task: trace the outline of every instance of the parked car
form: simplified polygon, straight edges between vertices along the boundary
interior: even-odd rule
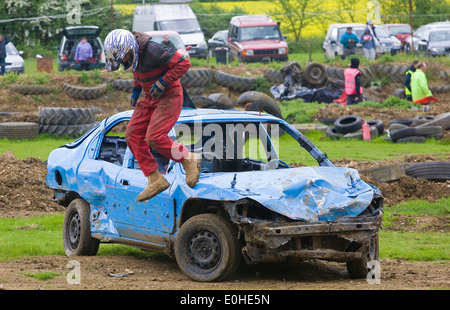
[[[250,15],[248,16],[236,16],[231,18],[229,26],[227,41],[227,45],[229,49],[229,55],[230,61],[237,59],[243,62],[268,62],[272,60],[281,61],[288,61],[288,45],[285,40],[285,38],[282,34],[278,24],[268,16],[260,15]]]
[[[380,26],[379,25],[374,27],[374,31],[384,53],[389,53],[392,55],[394,55],[402,50],[402,45],[401,41],[392,34],[390,33],[386,27]]]
[[[195,14],[188,4],[180,4],[172,3],[170,4],[156,4],[140,6],[136,6],[133,21],[133,31],[145,32],[150,31],[174,31],[178,32],[186,46],[192,46],[188,51],[191,57],[206,58],[207,54],[207,44],[202,30]]]
[[[411,49],[413,45],[414,47],[415,52],[417,52],[419,43],[421,40],[422,35],[428,30],[434,28],[449,28],[450,26],[450,22],[434,22],[424,25],[420,26],[414,33],[412,37],[411,36],[406,39],[405,48],[406,53],[411,53]]]
[[[5,68],[5,72],[9,72],[24,73],[24,61],[22,57],[23,53],[22,51],[18,51],[11,41],[5,46],[6,50],[6,54],[5,61],[6,65]]]
[[[72,69],[77,71],[81,70],[80,63],[75,61],[75,52],[77,44],[80,42],[82,37],[86,37],[88,42],[91,44],[93,52],[93,56],[90,62],[89,70],[97,69],[101,69],[105,68],[105,56],[102,42],[99,37],[101,28],[97,26],[72,26],[65,28],[62,32],[63,37],[62,37],[58,51],[57,60],[58,70],[61,71]]]
[[[345,23],[341,24],[331,24],[329,27],[323,43],[323,47],[324,54],[326,58],[332,58],[339,57],[343,58],[343,46],[340,42],[342,35],[346,32],[348,27],[352,27],[352,32],[360,39],[364,32],[367,27],[367,25],[359,23]],[[362,46],[359,42],[356,47],[358,55],[363,55]],[[376,53],[379,54],[383,52],[380,45],[376,39]]]
[[[410,37],[412,32],[413,32],[411,26],[408,24],[386,24],[382,25],[385,26],[391,34],[393,34],[396,38],[400,40],[402,44],[402,49],[404,49],[406,42],[406,40]]]
[[[160,43],[164,40],[164,36],[167,35],[169,36],[169,40],[173,43],[178,52],[184,56],[188,59],[190,58],[190,54],[187,52],[193,47],[189,46],[185,46],[180,36],[177,32],[173,31],[151,31],[146,33],[152,36],[152,41],[154,41]]]
[[[212,38],[208,40],[208,52],[210,57],[213,57],[215,54],[215,48],[222,47],[227,47],[227,40],[228,30],[222,30],[215,33]]]
[[[146,202],[137,202],[136,197],[146,186],[147,180],[129,149],[122,132],[134,111],[121,112],[105,119],[77,140],[53,150],[49,156],[46,182],[54,192],[54,200],[67,207],[63,228],[63,242],[66,255],[96,255],[100,241],[125,244],[147,250],[163,252],[176,259],[179,267],[189,278],[198,281],[217,281],[229,277],[238,269],[242,255],[247,263],[253,263],[291,259],[317,259],[346,261],[350,277],[366,277],[368,271],[367,262],[378,258],[378,230],[381,223],[383,199],[378,189],[361,180],[357,170],[343,167],[335,167],[326,156],[309,140],[284,120],[264,113],[233,110],[197,109],[183,109],[176,125],[168,135],[184,144],[190,151],[202,154],[201,175],[198,183],[193,189],[186,185],[183,166],[152,151],[159,164],[161,173],[171,185],[168,189]],[[283,145],[278,148],[276,133],[285,130],[283,141],[288,138],[298,145],[298,158],[315,160],[317,165],[293,168],[279,158]]]
[[[425,31],[422,35],[418,44],[418,53],[427,56],[450,56],[450,26],[447,28],[436,28],[438,29],[433,28]]]

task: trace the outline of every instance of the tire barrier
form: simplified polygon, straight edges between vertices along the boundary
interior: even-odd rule
[[[107,87],[107,83],[104,83],[99,86],[93,87],[83,87],[75,86],[67,84],[63,84],[63,89],[69,97],[76,99],[81,99],[85,100],[96,99],[102,96],[106,93]]]
[[[389,124],[389,136],[394,143],[404,143],[409,142],[422,143],[429,139],[442,139],[444,132],[445,131],[450,129],[450,112],[446,112],[435,116],[431,115],[422,115],[411,118],[405,118],[392,120]]]
[[[37,123],[25,122],[9,122],[5,123],[0,123],[0,138],[15,139],[31,139],[36,138],[39,134],[39,126]]]
[[[236,91],[246,91],[250,90],[254,88],[254,78],[248,78],[244,77],[236,76],[218,71],[217,70],[214,74],[214,80],[216,84],[223,86]]]
[[[38,113],[39,125],[39,133],[47,133],[59,136],[65,135],[70,136],[78,136],[83,134],[92,128],[96,124],[95,119],[95,109],[81,108],[59,108],[40,108]]]
[[[204,87],[210,83],[212,82],[213,76],[213,71],[210,69],[194,69],[190,68],[186,73],[186,74],[181,77],[180,81],[181,83],[186,89],[194,87]]]

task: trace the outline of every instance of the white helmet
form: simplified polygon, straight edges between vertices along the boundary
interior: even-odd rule
[[[117,29],[110,32],[105,39],[104,47],[105,51],[106,61],[106,70],[111,71],[118,70],[122,63],[124,70],[130,72],[134,72],[136,68],[138,61],[138,44],[133,34],[126,30],[121,29]],[[130,55],[129,59],[125,62],[122,61],[126,54]]]

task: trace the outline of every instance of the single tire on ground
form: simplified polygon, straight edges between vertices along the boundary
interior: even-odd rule
[[[216,103],[215,101],[210,98],[202,96],[195,96],[191,98],[191,99],[196,108],[202,108],[208,105],[211,105]]]
[[[84,87],[74,86],[66,84],[63,85],[63,88],[67,95],[72,98],[76,99],[89,100],[98,98],[105,94],[107,89],[107,83],[94,87]]]
[[[362,128],[363,121],[361,117],[357,115],[350,115],[348,116],[340,117],[334,122],[334,126],[336,130],[336,132],[345,134],[348,133],[354,132]]]
[[[342,138],[343,138],[344,134],[336,132],[335,128],[336,127],[332,126],[328,128],[326,132],[326,136],[327,136],[334,140],[338,140]]]
[[[27,122],[8,122],[4,123],[0,123],[0,138],[15,139],[31,139],[36,138],[39,134],[39,124],[35,123]]]
[[[82,124],[90,124],[95,122],[95,114],[93,109],[87,108],[68,108],[50,107],[48,108],[40,108],[38,114],[39,124],[50,125],[59,125]]]
[[[246,105],[246,110],[249,111],[256,111],[265,112],[272,115],[282,119],[282,115],[278,105],[274,105],[273,103],[265,99],[259,99],[255,101],[248,105]]]
[[[418,125],[417,128],[421,127],[440,126],[441,126],[443,130],[449,130],[450,128],[450,112],[446,112],[438,115],[434,117],[434,119],[424,124]]]
[[[380,120],[370,120],[366,123],[370,126],[374,126],[378,130],[378,134],[381,135],[384,133],[384,122]]]
[[[229,105],[233,105],[233,103],[230,97],[222,93],[215,93],[211,94],[207,97],[213,100],[218,103]]]
[[[43,85],[10,85],[9,88],[23,95],[36,95],[47,94],[51,93],[54,89],[55,88]]]
[[[395,119],[390,121],[389,124],[389,128],[391,125],[392,124],[400,124],[404,125],[409,126],[412,124],[413,120],[413,118],[398,118],[400,119]]]
[[[436,161],[434,162],[423,162],[410,165],[405,168],[405,173],[410,176],[417,178],[424,178],[431,181],[445,181],[450,180],[450,162],[446,161]]]

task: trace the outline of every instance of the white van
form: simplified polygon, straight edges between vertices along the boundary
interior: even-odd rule
[[[143,32],[154,31],[165,31],[169,30],[178,32],[186,47],[191,46],[192,48],[188,50],[191,57],[206,58],[207,52],[207,45],[203,33],[196,16],[188,5],[184,4],[153,4],[155,5],[136,6],[133,23],[133,31]]]

